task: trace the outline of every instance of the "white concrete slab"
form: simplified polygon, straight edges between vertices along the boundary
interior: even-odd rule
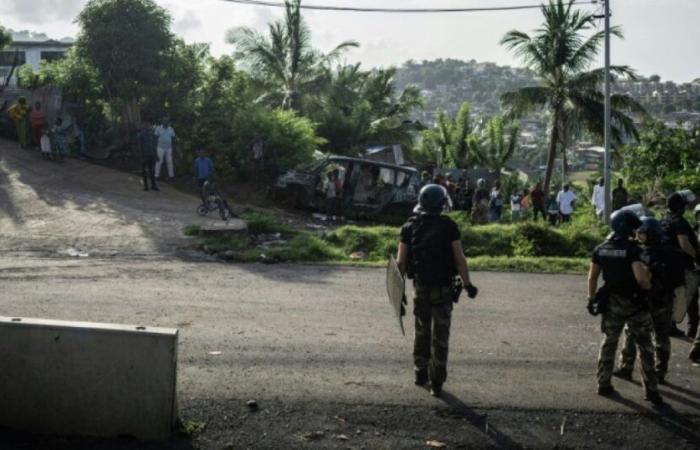
[[[176,399],[177,339],[179,331],[175,329],[24,318],[0,317],[0,425],[34,433],[111,437],[125,435],[147,440],[167,439],[177,416]]]

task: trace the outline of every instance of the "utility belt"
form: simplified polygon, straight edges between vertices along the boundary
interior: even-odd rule
[[[430,295],[436,294],[440,296],[446,295],[453,303],[458,303],[460,295],[464,288],[461,278],[458,276],[454,276],[451,280],[445,283],[435,284],[422,282],[418,277],[414,278],[414,285],[418,290],[418,285],[422,289],[429,291]]]
[[[628,298],[634,300],[642,299],[646,297],[644,293],[645,292],[638,288],[624,287],[613,287],[606,285],[606,289],[610,295],[616,295],[621,297]]]

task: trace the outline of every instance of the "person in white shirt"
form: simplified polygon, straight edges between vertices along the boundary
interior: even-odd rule
[[[174,177],[173,152],[173,141],[176,136],[175,132],[165,119],[163,124],[156,127],[154,131],[158,139],[157,148],[157,152],[158,158],[155,169],[155,175],[157,179],[160,177],[160,173],[163,162],[166,164],[169,178],[173,181]]]
[[[594,207],[595,213],[598,218],[602,221],[604,217],[605,211],[605,198],[604,179],[600,178],[599,184],[595,185],[593,189],[593,193],[591,203]]]
[[[521,210],[521,202],[522,198],[517,192],[513,192],[510,196],[511,216],[511,222],[518,222],[522,216],[520,216]]]
[[[562,191],[559,192],[556,199],[558,205],[562,223],[570,222],[571,215],[573,212],[573,204],[577,198],[575,194],[570,191],[570,186],[567,184],[565,184]]]
[[[41,131],[40,142],[41,155],[43,159],[52,159],[52,150],[48,127],[44,126]]]

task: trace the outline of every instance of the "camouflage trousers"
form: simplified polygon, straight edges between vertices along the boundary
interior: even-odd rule
[[[601,329],[605,336],[601,345],[599,355],[597,377],[599,387],[611,386],[611,379],[614,366],[615,355],[619,339],[625,325],[629,327],[630,334],[634,337],[638,349],[641,362],[642,382],[645,389],[649,392],[657,392],[657,379],[654,367],[654,347],[652,342],[653,324],[651,314],[630,298],[611,293],[607,312],[602,315]]]
[[[653,325],[653,341],[655,349],[655,368],[657,375],[661,377],[665,376],[668,370],[668,365],[671,353],[671,341],[670,336],[672,325],[672,308],[664,307],[662,308],[654,308],[651,313]],[[624,336],[620,358],[620,368],[630,370],[634,369],[635,360],[637,355],[636,346],[636,340],[630,329],[629,324],[624,327]]]
[[[453,305],[449,287],[439,287],[424,285],[418,282],[414,282],[415,292],[414,305],[415,329],[414,352],[413,351],[415,370],[418,371],[428,369],[428,374],[432,383],[443,384],[447,377],[447,365],[451,319]]]

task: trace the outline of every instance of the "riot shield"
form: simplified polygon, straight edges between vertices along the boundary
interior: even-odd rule
[[[690,299],[688,297],[686,291],[686,286],[682,285],[675,289],[672,316],[673,322],[678,323],[682,322],[686,314]]]
[[[393,255],[391,255],[387,267],[386,283],[387,287],[387,291],[390,303],[399,323],[402,334],[405,336],[405,332],[401,314],[402,300],[405,294],[405,281],[398,267],[398,265]]]

